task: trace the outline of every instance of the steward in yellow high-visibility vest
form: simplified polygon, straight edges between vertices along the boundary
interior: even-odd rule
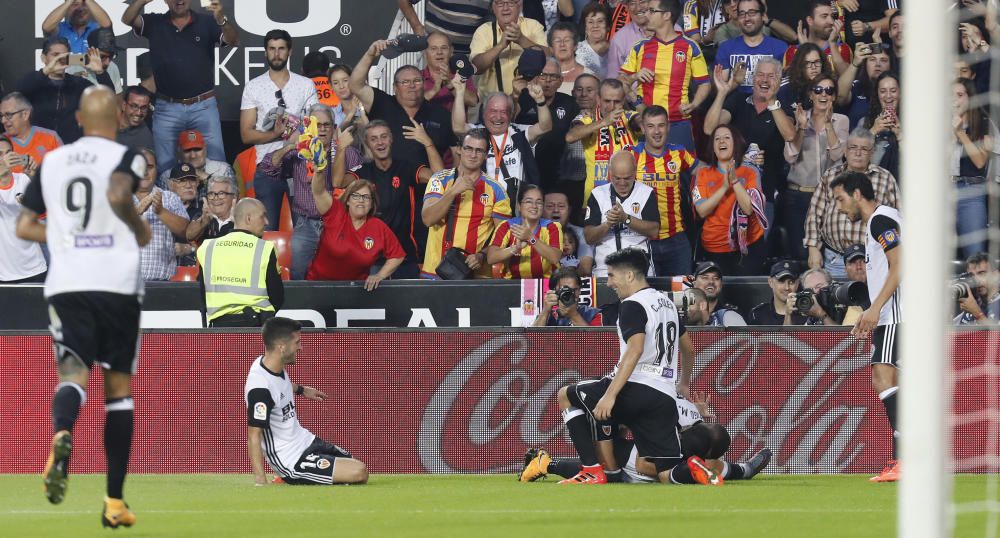
[[[200,268],[199,279],[203,286],[206,318],[210,327],[260,327],[281,308],[284,298],[283,285],[278,267],[274,243],[261,239],[267,220],[265,208],[257,199],[245,198],[237,203],[233,211],[234,230],[224,236],[203,242],[197,250],[197,257]]]

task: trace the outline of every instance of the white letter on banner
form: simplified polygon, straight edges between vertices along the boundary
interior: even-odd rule
[[[277,28],[284,28],[292,37],[302,37],[323,34],[335,28],[339,22],[341,9],[341,0],[308,0],[308,13],[306,18],[297,22],[274,22],[267,14],[268,0],[240,0],[234,3],[234,17],[237,25],[246,32],[262,36],[272,29]]]
[[[457,327],[471,327],[470,318],[471,320],[470,312],[471,308],[456,308],[458,316]]]
[[[219,59],[220,55],[220,48],[217,47],[214,49],[216,62],[215,77],[215,85],[218,86],[220,81],[220,73],[226,74],[226,76],[234,86],[240,86],[240,82],[236,79],[228,69],[226,65],[228,62],[239,49],[238,47],[231,48],[225,58],[220,63]]]
[[[346,328],[350,327],[350,322],[355,320],[364,321],[384,321],[386,309],[335,309],[337,328]]]
[[[429,308],[411,308],[411,317],[406,327],[437,327],[437,324]]]

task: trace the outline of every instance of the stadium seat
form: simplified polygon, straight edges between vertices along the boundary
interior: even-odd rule
[[[265,231],[262,239],[274,242],[278,261],[279,269],[282,275],[282,280],[290,280],[290,265],[292,257],[291,247],[292,231]]]
[[[241,198],[248,197],[255,197],[253,182],[256,166],[256,147],[252,146],[238,154],[233,166]]]
[[[291,215],[290,204],[288,197],[286,193],[283,198],[279,220],[279,231],[287,232],[291,234],[294,228]]]
[[[178,282],[192,282],[198,280],[199,270],[199,266],[196,265],[192,266],[177,266],[175,274],[171,279],[171,281]]]

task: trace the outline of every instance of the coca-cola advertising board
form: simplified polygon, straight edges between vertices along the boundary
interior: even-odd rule
[[[619,355],[616,333],[608,329],[424,330],[351,330],[306,332],[297,363],[288,369],[293,381],[317,387],[331,396],[325,403],[297,398],[297,415],[304,426],[323,438],[349,449],[375,473],[464,472],[514,472],[528,447],[544,446],[556,455],[573,453],[557,407],[556,394],[561,386],[610,372]],[[885,462],[891,440],[881,404],[869,386],[869,345],[840,330],[690,330],[698,354],[693,389],[707,391],[719,421],[728,428],[734,441],[727,457],[740,461],[766,445],[776,452],[768,471],[796,473],[877,472]],[[157,332],[144,335],[135,383],[136,425],[131,472],[249,472],[243,387],[247,370],[263,348],[258,334]],[[0,336],[7,367],[2,379],[8,423],[0,431],[0,473],[40,473],[51,433],[49,405],[56,378],[48,335]],[[958,471],[984,470],[988,416],[981,413],[997,374],[981,356],[997,333],[964,331],[956,336],[955,436],[952,448]],[[95,370],[88,387],[88,399],[75,430],[73,472],[103,472],[102,436],[103,412],[100,375]]]

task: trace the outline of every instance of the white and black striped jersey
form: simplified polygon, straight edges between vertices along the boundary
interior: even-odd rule
[[[114,141],[100,137],[88,136],[47,153],[40,167],[38,178],[30,183],[23,198],[23,206],[39,214],[47,214],[47,243],[51,255],[44,293],[46,297],[65,292],[96,291],[133,295],[142,294],[143,282],[140,273],[140,248],[133,233],[125,223],[115,215],[107,198],[112,172],[124,172],[133,176],[133,193],[146,169],[146,161],[142,155]]]
[[[596,187],[592,192],[586,208],[585,226],[597,226],[605,222],[605,214],[614,207],[615,203],[620,203],[625,213],[640,220],[659,222],[660,219],[655,190],[637,180],[628,196],[621,198],[610,183]],[[608,255],[628,247],[637,247],[649,251],[648,238],[623,223],[610,227],[606,236],[595,245],[594,277],[607,277],[607,267],[604,261]],[[650,264],[650,277],[653,270],[652,264]]]
[[[305,451],[315,439],[315,435],[302,427],[298,420],[294,400],[293,385],[287,372],[273,373],[262,364],[263,356],[259,356],[254,362],[248,373],[244,389],[247,408],[248,425],[263,429],[262,449],[273,470],[284,477],[307,478],[295,470],[295,466]]]
[[[884,205],[879,205],[875,210],[866,225],[866,258],[867,282],[870,299],[873,303],[880,293],[888,278],[889,272],[889,262],[885,253],[899,246],[901,218],[898,210]],[[878,325],[888,325],[902,322],[901,310],[900,291],[898,287],[890,298],[882,307],[879,316]]]
[[[644,384],[662,392],[676,399],[676,381],[679,349],[678,340],[686,331],[679,318],[675,305],[666,295],[652,288],[646,287],[621,301],[617,326],[620,343],[620,356],[624,356],[629,338],[642,332],[645,336],[642,353],[628,381]],[[611,376],[617,375],[621,362],[620,360]]]

